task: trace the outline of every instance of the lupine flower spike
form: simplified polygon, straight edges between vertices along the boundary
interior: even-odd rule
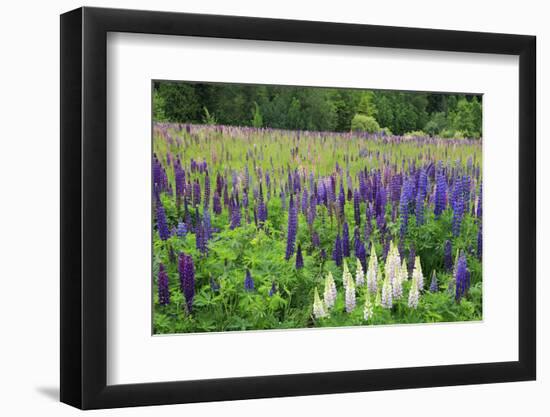
[[[410,308],[415,309],[417,308],[419,300],[419,292],[418,287],[419,289],[417,278],[418,280],[418,276],[417,274],[413,274],[410,290],[409,292],[408,305]]]
[[[334,305],[336,300],[337,295],[337,291],[334,279],[332,274],[329,270],[325,280],[324,297],[324,301],[327,309],[331,309]]]
[[[158,281],[158,297],[160,305],[168,305],[170,302],[170,298],[169,285],[168,276],[166,272],[163,263],[159,264]]]
[[[369,263],[367,271],[367,287],[370,293],[377,293],[378,268],[378,264],[375,247],[372,244],[372,249],[369,260]]]
[[[437,278],[435,270],[432,273],[432,277],[430,287],[430,292],[438,292],[439,288],[438,285]]]
[[[413,279],[416,278],[416,282],[418,287],[419,292],[420,290],[421,292],[424,286],[424,279],[423,275],[419,256],[416,256],[415,261],[413,273]]]
[[[355,280],[357,287],[361,287],[364,285],[365,281],[364,273],[362,265],[358,257],[356,260],[356,271]]]
[[[364,307],[363,312],[365,321],[370,321],[373,316],[374,309],[370,298],[370,294],[367,290],[366,294]]]
[[[384,308],[391,309],[393,306],[392,288],[390,276],[386,271],[384,282],[383,280],[381,299],[381,304]]]
[[[313,314],[316,319],[318,319],[323,318],[327,316],[327,313],[323,302],[321,301],[317,288],[315,288],[314,298],[313,309]]]

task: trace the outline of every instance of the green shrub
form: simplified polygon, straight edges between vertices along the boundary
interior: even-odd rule
[[[369,133],[377,133],[381,130],[379,125],[375,118],[371,116],[367,116],[362,114],[355,114],[351,122],[351,131],[361,131]]]
[[[427,134],[421,130],[414,130],[416,131],[411,131],[404,134],[405,137],[423,137],[427,136]]]

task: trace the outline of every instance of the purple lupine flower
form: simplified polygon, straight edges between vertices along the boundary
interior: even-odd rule
[[[345,198],[344,189],[342,183],[340,183],[340,190],[338,199],[338,203],[339,215],[342,216],[343,219],[345,215],[345,203],[346,199]]]
[[[159,304],[163,306],[170,304],[170,298],[169,285],[168,276],[162,263],[159,264],[158,281],[158,296]]]
[[[247,268],[244,283],[244,289],[247,291],[254,291],[254,281],[249,270]]]
[[[199,222],[196,227],[195,231],[196,243],[196,249],[202,254],[206,254],[206,240],[204,231],[204,227],[202,223],[203,222]]]
[[[360,201],[360,196],[358,190],[354,190],[353,198],[354,204],[354,212],[355,222],[358,227],[360,226],[361,222]]]
[[[432,277],[429,289],[430,292],[438,292],[439,288],[435,270],[432,273]]]
[[[402,183],[402,179],[401,174],[395,174],[392,178],[390,186],[390,194],[391,200],[394,205],[398,203],[399,203],[401,191]]]
[[[471,177],[468,175],[466,175],[462,177],[462,185],[463,197],[464,211],[466,214],[469,210],[470,197],[471,185]]]
[[[320,245],[320,239],[319,234],[315,231],[313,231],[312,236],[312,243],[313,247],[319,247]]]
[[[353,237],[354,243],[354,252],[357,253],[359,245],[363,242],[361,242],[360,231],[358,227],[357,226],[354,230],[354,239]]]
[[[307,215],[308,205],[308,196],[307,189],[305,188],[303,189],[302,198],[302,202],[301,200],[302,206],[301,204],[302,213],[305,215]]]
[[[405,179],[402,189],[400,200],[400,210],[401,224],[400,229],[401,237],[405,236],[407,229],[408,225],[409,207],[409,199],[411,183],[410,183],[409,179]]]
[[[170,233],[166,218],[164,207],[160,199],[157,202],[156,207],[157,227],[160,239],[164,241],[170,238]]]
[[[445,268],[447,271],[451,271],[453,267],[452,250],[452,245],[450,240],[445,241],[444,252],[444,262]]]
[[[459,178],[455,182],[453,193],[453,208],[452,231],[454,236],[458,236],[460,233],[461,225],[464,212],[464,198],[462,188],[462,182]]]
[[[312,193],[310,197],[309,206],[309,208],[307,212],[307,217],[308,225],[311,226],[313,225],[316,216],[317,206],[317,199],[314,193]]]
[[[272,297],[277,291],[277,289],[275,281],[272,281],[272,285],[269,291],[269,294],[268,292],[269,297]]]
[[[212,228],[211,223],[210,214],[208,210],[205,210],[203,214],[203,225],[204,237],[206,242],[211,239],[212,235]]]
[[[479,190],[479,191],[477,202],[477,206],[476,215],[480,220],[482,217],[482,183],[480,183]]]
[[[229,198],[228,189],[227,183],[224,184],[223,193],[223,203],[225,207],[229,207],[231,203]]]
[[[456,300],[458,301],[464,296],[467,291],[469,287],[469,272],[467,269],[466,257],[462,252],[458,258],[455,274],[455,286],[456,290],[455,295]]]
[[[192,306],[195,293],[195,272],[194,263],[192,257],[181,252],[179,259],[179,264],[180,286],[186,302],[187,310],[190,313],[192,310]]]
[[[232,230],[241,225],[241,209],[239,205],[237,198],[233,198],[230,202],[230,210],[231,216],[230,229]]]
[[[359,192],[361,197],[363,201],[367,201],[368,195],[368,188],[365,174],[361,171],[359,174]]]
[[[206,210],[209,206],[210,198],[210,191],[211,187],[210,182],[210,178],[207,170],[205,175],[204,182],[204,207]]]
[[[195,206],[199,206],[201,201],[201,189],[200,184],[198,180],[195,180],[194,184],[193,185],[193,205]]]
[[[175,182],[176,200],[178,207],[181,203],[181,201],[185,194],[185,172],[182,168],[179,159],[177,159],[176,164],[174,168],[175,174]]]
[[[349,228],[347,222],[344,222],[343,226],[342,243],[342,248],[343,256],[345,257],[349,257],[350,255],[350,251],[349,232]]]
[[[384,216],[385,212],[386,200],[386,191],[383,185],[381,183],[378,190],[378,191],[376,195],[375,208],[377,217],[380,216]]]
[[[477,242],[477,256],[479,260],[482,260],[482,238],[483,240],[482,233],[482,226],[481,222],[478,229]]]
[[[301,244],[298,244],[296,256],[296,263],[295,265],[297,270],[303,268],[304,264],[301,247]]]
[[[447,201],[447,185],[445,175],[439,170],[436,175],[435,203],[434,213],[436,217],[439,217],[442,212],[446,209]]]
[[[367,271],[366,254],[366,250],[365,245],[360,240],[359,243],[356,248],[356,256],[362,264],[363,270]]]
[[[293,195],[290,196],[288,217],[287,240],[287,244],[286,248],[285,259],[288,261],[292,256],[294,254],[298,223],[297,220],[297,209],[295,205]]]
[[[213,198],[213,212],[217,215],[221,214],[222,211],[221,202],[220,196],[218,192],[215,192]]]
[[[424,201],[426,197],[427,189],[427,175],[425,170],[421,169],[419,174],[418,183],[418,188],[416,198],[416,206],[415,211],[416,215],[417,225],[422,225],[424,221]]]
[[[324,262],[327,258],[326,250],[323,247],[320,252],[320,257]]]
[[[342,253],[342,243],[339,233],[336,238],[332,255],[332,258],[335,262],[337,266],[341,266],[343,258]]]
[[[244,207],[245,211],[245,213],[247,213],[248,203],[248,193],[246,189],[243,191],[242,198],[242,206]]]

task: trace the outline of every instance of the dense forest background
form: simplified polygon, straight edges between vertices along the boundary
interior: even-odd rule
[[[482,134],[482,96],[470,95],[348,89],[234,84],[216,84],[161,81],[153,84],[153,118],[157,121],[202,124],[215,124],[323,131],[348,131],[352,130],[400,135],[433,136],[448,138],[480,138]]]

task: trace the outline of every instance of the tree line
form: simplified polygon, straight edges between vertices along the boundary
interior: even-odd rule
[[[353,130],[400,135],[426,135],[452,138],[480,138],[482,134],[482,97],[478,95],[348,89],[257,85],[200,83],[159,81],[153,84],[153,118],[157,121],[202,124],[214,124],[322,131],[348,131]]]

